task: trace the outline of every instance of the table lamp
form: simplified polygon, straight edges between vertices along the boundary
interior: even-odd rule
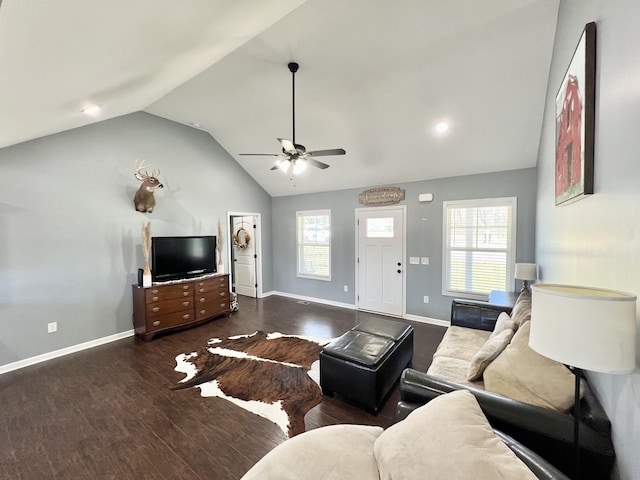
[[[576,478],[580,478],[579,443],[580,409],[580,380],[583,370],[613,374],[632,373],[636,367],[636,296],[629,293],[586,287],[551,284],[536,284],[531,287],[532,293],[531,325],[529,346],[541,355],[569,366],[575,375],[574,418],[574,441],[576,468]]]
[[[537,269],[536,264],[532,263],[516,263],[514,277],[519,280],[523,280],[523,284],[521,292],[528,291],[529,289],[529,281],[536,280],[537,276]]]

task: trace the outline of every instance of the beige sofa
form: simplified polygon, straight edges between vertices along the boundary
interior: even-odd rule
[[[401,399],[398,405],[397,418],[401,419],[418,406],[449,392],[464,389],[474,394],[488,419],[494,427],[510,435],[541,455],[566,473],[573,474],[574,456],[572,408],[574,404],[575,376],[566,366],[538,354],[528,346],[531,312],[531,294],[525,291],[518,298],[512,310],[482,302],[456,300],[452,302],[451,323],[434,355],[432,363],[426,373],[410,369],[404,371],[400,381]],[[583,380],[583,394],[581,405],[580,450],[584,478],[607,478],[613,465],[614,452],[611,440],[610,422],[587,382]]]
[[[384,430],[376,426],[350,425],[333,425],[312,430],[292,438],[275,448],[246,473],[242,480],[324,480],[331,479],[340,480],[457,479],[493,480],[498,478],[527,480],[540,479],[568,480],[565,476],[540,457],[508,437],[498,435],[493,431],[473,395],[466,391],[458,391],[441,397],[414,411],[404,420]]]

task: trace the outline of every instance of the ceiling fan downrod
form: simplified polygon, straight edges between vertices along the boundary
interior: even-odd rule
[[[299,64],[294,62],[289,62],[288,67],[292,74],[292,133],[292,143],[296,146],[295,135],[295,74],[299,68]]]

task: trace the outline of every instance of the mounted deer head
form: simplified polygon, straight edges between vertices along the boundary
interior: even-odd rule
[[[142,182],[134,197],[134,205],[136,210],[140,212],[151,213],[156,203],[154,196],[155,189],[164,187],[157,178],[161,171],[155,169],[150,175],[146,169],[147,167],[144,161],[136,161],[136,170],[135,177]]]

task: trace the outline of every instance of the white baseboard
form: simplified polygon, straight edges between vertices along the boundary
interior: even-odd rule
[[[104,337],[86,342],[43,354],[0,366],[0,374],[6,373],[39,363],[80,351],[129,337],[134,335],[135,331],[132,329],[127,331]]]
[[[409,314],[405,315],[406,320],[410,320],[430,324],[445,327],[450,327],[450,321],[446,320],[442,320],[433,318],[420,316]]]
[[[312,297],[303,296],[295,294],[288,293],[277,291],[272,291],[262,295],[267,296],[276,295],[309,302],[318,303],[327,305],[340,307],[348,309],[355,310],[357,305],[333,301]]]
[[[353,304],[349,304],[311,297],[309,297],[293,294],[277,291],[271,291],[263,294],[263,298],[268,296],[275,295],[306,301],[323,304],[340,307],[353,310],[357,310],[357,306]],[[404,318],[408,320],[420,322],[445,327],[450,327],[450,321],[415,315],[410,314],[406,314]]]

